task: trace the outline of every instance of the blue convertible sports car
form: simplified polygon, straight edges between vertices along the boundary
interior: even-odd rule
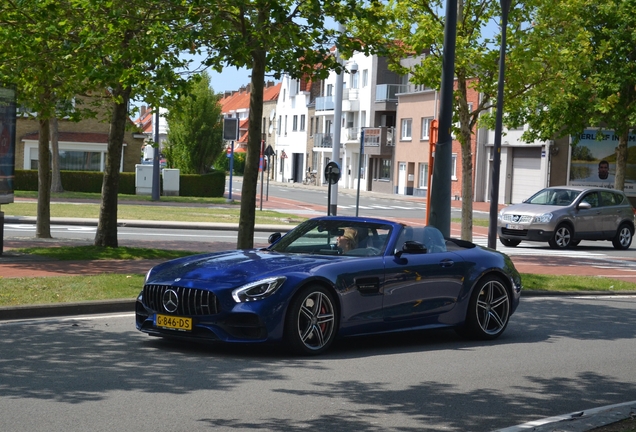
[[[136,328],[150,335],[199,341],[218,341],[232,343],[283,342],[303,354],[318,354],[327,350],[335,338],[367,334],[442,327],[454,328],[463,336],[481,339],[494,339],[502,334],[519,302],[521,283],[519,274],[507,255],[460,240],[444,238],[438,229],[431,227],[417,228],[386,220],[348,217],[320,217],[305,221],[285,235],[271,234],[269,247],[204,254],[173,260],[156,266],[148,272],[143,289],[136,302]]]

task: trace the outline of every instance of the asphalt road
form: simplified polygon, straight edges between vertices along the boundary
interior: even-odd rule
[[[192,431],[214,430],[319,431],[489,431],[545,417],[636,399],[636,377],[634,373],[636,297],[614,298],[524,298],[503,337],[493,342],[468,342],[449,331],[420,332],[380,337],[363,337],[337,343],[325,356],[313,358],[293,357],[278,348],[254,346],[239,348],[224,346],[196,346],[168,343],[136,332],[131,314],[8,322],[0,322],[0,430],[5,431]]]

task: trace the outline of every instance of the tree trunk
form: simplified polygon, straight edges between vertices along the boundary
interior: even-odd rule
[[[61,179],[59,157],[59,135],[58,120],[55,116],[49,119],[51,139],[51,162],[52,164],[51,193],[60,193],[64,191]]]
[[[462,152],[461,156],[462,176],[461,187],[462,203],[461,240],[472,241],[473,225],[473,201],[474,197],[473,188],[473,158],[471,142],[472,142],[472,136],[469,107],[467,100],[467,83],[465,78],[458,74],[459,109],[460,131],[458,138],[460,142]]]
[[[117,200],[119,177],[125,129],[128,116],[128,107],[130,95],[130,88],[124,89],[120,87],[114,92],[114,96],[120,96],[120,102],[113,105],[110,126],[105,169],[102,188],[102,202],[100,208],[99,220],[94,245],[104,247],[118,247],[117,230]]]
[[[628,147],[629,127],[626,127],[622,132],[616,131],[619,135],[619,143],[617,148],[616,146],[616,170],[614,187],[615,189],[624,190],[626,169],[628,154]]]
[[[252,248],[254,243],[254,232],[259,161],[261,146],[261,122],[263,107],[263,95],[266,60],[266,51],[259,49],[253,51],[253,61],[251,75],[251,86],[248,133],[248,141],[241,197],[241,203],[237,244],[238,249]]]
[[[51,238],[50,227],[50,186],[51,182],[50,165],[50,153],[49,148],[50,132],[48,119],[39,119],[38,165],[38,195],[37,210],[36,233],[36,238]]]

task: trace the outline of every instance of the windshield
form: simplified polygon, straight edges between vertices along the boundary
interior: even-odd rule
[[[362,256],[378,256],[384,253],[391,231],[391,226],[385,224],[361,222],[355,222],[340,220],[309,220],[301,224],[269,248],[274,251],[289,253]]]
[[[553,189],[544,189],[538,192],[527,200],[526,199],[525,203],[540,205],[569,206],[573,202],[580,193],[580,191],[568,189]]]

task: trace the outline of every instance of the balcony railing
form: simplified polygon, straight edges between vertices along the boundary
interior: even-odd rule
[[[333,144],[333,134],[329,133],[318,133],[314,134],[314,147],[327,148],[331,148]]]
[[[407,92],[408,86],[406,85],[392,84],[381,84],[376,86],[376,102],[398,102],[397,94]]]

